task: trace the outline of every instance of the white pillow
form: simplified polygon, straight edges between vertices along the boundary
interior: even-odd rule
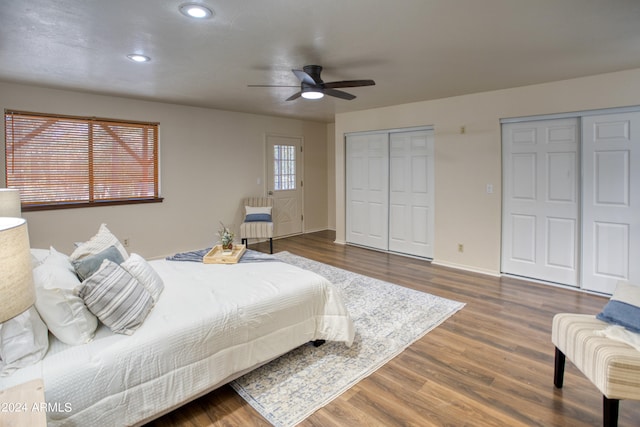
[[[271,215],[272,213],[272,207],[257,207],[245,206],[246,215],[257,214],[266,214]]]
[[[34,268],[41,264],[49,255],[49,250],[45,249],[31,248],[30,251],[31,254],[32,268]]]
[[[130,335],[134,333],[137,328],[141,326],[153,306],[153,299],[148,291],[130,274],[117,264],[109,260],[104,260],[99,270],[83,282],[79,290],[79,294],[89,309],[107,326],[115,333]]]
[[[122,258],[126,260],[129,256],[123,245],[119,241],[109,230],[105,224],[101,224],[97,234],[93,236],[90,240],[82,243],[73,251],[69,258],[73,261],[78,260],[84,257],[97,254],[110,247],[111,246],[115,246],[122,255]]]
[[[11,374],[15,370],[29,366],[41,360],[47,352],[49,344],[47,327],[43,322],[38,314],[35,307],[33,306],[21,314],[0,324],[0,376],[6,376]]]
[[[35,306],[51,332],[61,341],[70,345],[84,344],[93,338],[97,325],[97,318],[88,310],[83,301],[76,293],[76,289],[81,284],[69,259],[51,247],[49,256],[37,267],[33,270],[33,274],[36,292],[36,301]]]
[[[132,253],[130,257],[119,265],[123,268],[139,281],[150,293],[154,301],[157,302],[164,288],[164,284],[162,279],[149,263],[142,257],[138,254]]]

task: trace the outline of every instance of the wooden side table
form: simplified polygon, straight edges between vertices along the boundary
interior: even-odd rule
[[[0,391],[0,426],[5,427],[46,427],[47,423],[46,418],[46,406],[44,390],[44,384],[41,379],[37,379]]]

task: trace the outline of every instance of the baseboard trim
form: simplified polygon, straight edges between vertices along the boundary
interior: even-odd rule
[[[303,232],[303,234],[307,234],[324,231],[330,230],[326,228],[318,228],[316,229],[308,229],[310,230],[305,229]]]
[[[454,263],[439,261],[434,259],[432,262],[435,265],[462,270],[475,273],[487,275],[494,277],[500,277],[503,275],[498,271],[496,271],[478,268],[468,266]]]

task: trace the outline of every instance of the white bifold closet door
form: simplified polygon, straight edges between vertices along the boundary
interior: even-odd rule
[[[612,293],[618,281],[623,280],[640,284],[640,112],[586,116],[582,123],[583,144],[583,247],[582,276],[583,288],[604,293]]]
[[[503,148],[503,209],[502,272],[574,286],[578,285],[578,208],[578,141],[579,135],[578,118],[503,124],[502,128]]]
[[[380,132],[346,135],[346,238],[347,242],[369,247],[428,258],[433,258],[433,228],[434,224],[433,207],[434,200],[433,165],[433,130],[410,130],[406,131]]]

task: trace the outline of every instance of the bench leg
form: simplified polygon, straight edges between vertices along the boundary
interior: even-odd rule
[[[563,384],[564,371],[565,365],[565,361],[566,357],[556,346],[555,351],[555,357],[554,380],[554,384],[556,388],[562,388]]]
[[[274,239],[270,238],[270,254],[273,254],[273,240]]]
[[[619,399],[610,399],[603,395],[603,427],[617,427],[618,423],[619,403]]]

